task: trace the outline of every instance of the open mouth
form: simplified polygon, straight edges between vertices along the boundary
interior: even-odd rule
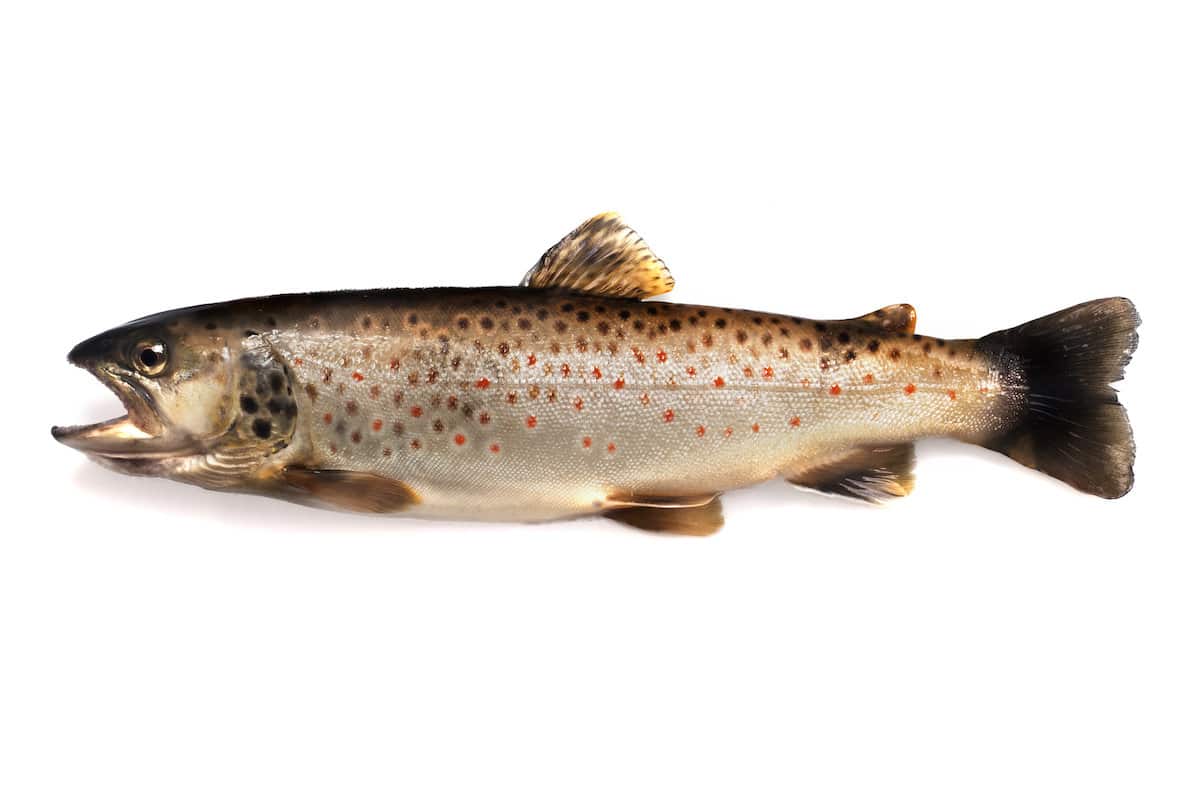
[[[132,376],[115,366],[80,365],[93,374],[120,399],[126,410],[126,414],[116,418],[87,425],[53,427],[51,432],[55,439],[73,448],[92,455],[112,459],[158,459],[190,454],[195,449],[167,435],[156,411],[153,400]]]

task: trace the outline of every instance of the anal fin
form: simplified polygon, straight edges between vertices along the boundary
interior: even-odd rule
[[[713,494],[701,497],[661,498],[640,497],[614,498],[610,501],[614,507],[605,512],[605,516],[618,522],[643,530],[697,536],[709,535],[719,530],[724,522],[720,499]]]
[[[911,443],[872,446],[863,446],[835,454],[831,458],[820,461],[809,461],[784,477],[791,483],[823,493],[843,496],[875,503],[906,495],[911,491],[913,483],[914,447]]]
[[[294,489],[302,492],[306,499],[343,510],[367,513],[392,513],[402,511],[420,501],[418,495],[405,483],[371,473],[343,470],[312,469],[304,467],[287,466],[280,473],[284,482]]]

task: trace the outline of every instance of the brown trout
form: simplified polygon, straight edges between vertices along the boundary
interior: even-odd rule
[[[94,374],[123,400],[127,415],[94,425],[52,429],[56,439],[125,474],[166,477],[212,489],[255,493],[342,510],[431,517],[531,521],[600,514],[642,529],[704,534],[721,527],[720,493],[780,476],[801,487],[871,501],[906,495],[912,487],[913,441],[925,437],[950,437],[996,450],[1091,494],[1115,499],[1131,489],[1134,447],[1128,419],[1112,388],[1136,348],[1138,317],[1130,300],[1094,300],[979,339],[943,339],[915,333],[915,310],[906,304],[890,306],[854,319],[827,322],[771,313],[645,301],[675,285],[665,266],[614,213],[592,218],[546,252],[518,287],[355,291],[275,296],[193,307],[145,317],[88,339],[72,349],[68,360]]]

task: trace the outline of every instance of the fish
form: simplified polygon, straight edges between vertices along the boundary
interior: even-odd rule
[[[548,250],[516,286],[369,290],[277,295],[190,307],[144,317],[86,339],[71,350],[67,360],[92,374],[119,397],[127,413],[102,423],[51,429],[55,438],[108,468],[130,475],[163,477],[213,490],[250,493],[341,511],[433,518],[534,522],[599,515],[642,530],[704,536],[723,526],[721,494],[780,476],[800,488],[875,503],[907,495],[913,487],[914,441],[941,436],[988,448],[1094,496],[1116,499],[1131,490],[1135,447],[1128,417],[1111,384],[1121,379],[1137,344],[1138,315],[1132,301],[1117,297],[1087,302],[981,338],[946,339],[917,333],[914,307],[899,303],[851,319],[817,320],[776,313],[652,301],[675,286],[667,267],[617,214],[593,216]]]

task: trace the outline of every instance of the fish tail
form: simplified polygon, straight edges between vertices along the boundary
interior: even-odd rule
[[[1002,382],[1016,399],[1015,421],[1003,432],[978,443],[1065,482],[1082,491],[1107,498],[1121,497],[1132,488],[1135,446],[1127,414],[1110,384],[1121,379],[1139,340],[1135,330],[1141,321],[1132,302],[1124,298],[1108,298],[1083,303],[1010,329],[993,333],[978,341],[979,350],[988,355]]]

